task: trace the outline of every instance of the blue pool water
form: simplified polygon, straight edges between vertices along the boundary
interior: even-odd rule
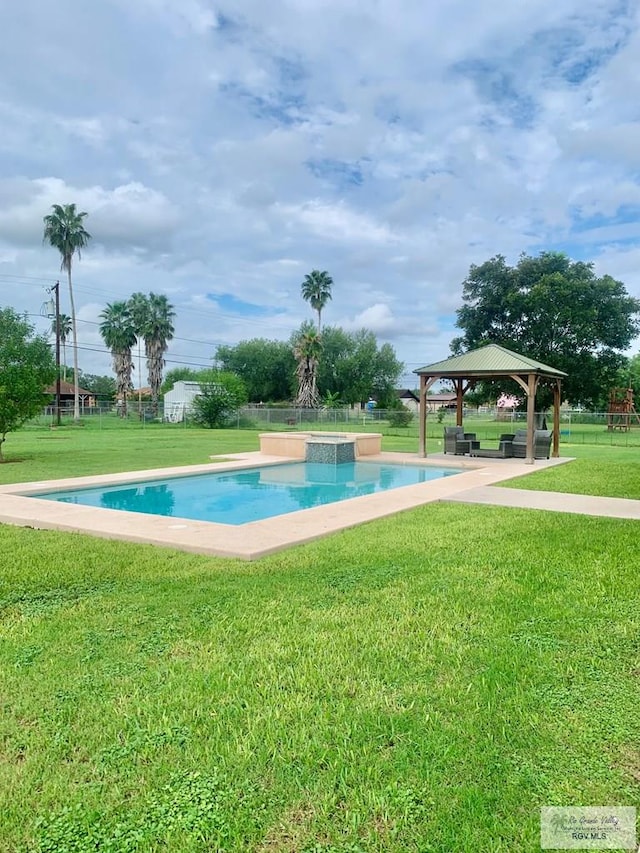
[[[360,496],[424,482],[460,473],[457,469],[446,468],[407,466],[361,462],[339,464],[307,463],[301,462],[224,472],[191,475],[160,480],[144,481],[122,485],[43,493],[33,496],[65,503],[237,525]]]

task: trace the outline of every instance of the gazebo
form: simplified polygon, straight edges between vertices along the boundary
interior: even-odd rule
[[[483,379],[487,380],[509,377],[519,384],[527,396],[527,437],[526,462],[532,463],[534,458],[535,395],[540,382],[551,383],[553,391],[553,457],[559,456],[560,405],[561,401],[561,382],[566,373],[495,344],[489,344],[479,348],[415,370],[420,377],[419,410],[419,456],[426,457],[426,433],[427,391],[439,379],[447,379],[453,382],[456,394],[456,424],[462,427],[463,413],[463,396],[470,386]]]

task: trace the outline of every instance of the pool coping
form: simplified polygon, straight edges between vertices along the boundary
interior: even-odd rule
[[[227,455],[205,464],[80,477],[0,486],[0,523],[44,529],[83,533],[103,538],[158,545],[184,551],[219,557],[232,557],[250,561],[357,525],[429,503],[461,497],[464,492],[569,461],[565,459],[537,460],[533,467],[522,460],[483,460],[437,455],[425,459],[409,453],[385,452],[360,459],[363,464],[380,463],[462,468],[463,472],[454,477],[446,477],[291,513],[241,525],[231,525],[68,504],[29,496],[39,492],[128,483],[172,477],[276,465],[300,460],[281,456],[271,456],[258,452]]]

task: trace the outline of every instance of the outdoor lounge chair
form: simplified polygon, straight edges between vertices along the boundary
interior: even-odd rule
[[[464,434],[463,428],[458,426],[454,427],[444,427],[444,453],[456,453],[456,440],[462,439]]]
[[[533,454],[535,459],[540,459],[549,458],[550,454],[552,434],[552,430],[534,430],[534,441]],[[512,455],[516,458],[526,458],[527,434],[527,430],[518,430],[512,442]]]
[[[444,453],[452,453],[458,455],[463,455],[470,452],[474,448],[479,447],[479,442],[476,438],[476,433],[465,433],[462,427],[444,427]]]

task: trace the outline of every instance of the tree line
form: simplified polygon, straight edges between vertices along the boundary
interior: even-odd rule
[[[373,332],[363,329],[357,332],[347,332],[339,327],[325,327],[323,331],[321,356],[316,366],[316,385],[318,405],[347,405],[356,404],[374,396],[379,406],[384,408],[393,407],[397,400],[395,389],[404,367],[389,344],[379,345]],[[240,376],[246,388],[248,402],[265,404],[286,401],[298,402],[300,389],[298,373],[299,357],[297,353],[298,342],[316,338],[315,328],[305,323],[286,341],[257,338],[242,341],[235,345],[218,345],[213,362],[219,370]],[[169,370],[161,390],[166,393],[178,380],[199,381],[200,371],[186,367]]]
[[[628,294],[623,284],[608,275],[597,276],[592,263],[574,261],[561,252],[541,252],[536,258],[523,254],[514,266],[499,254],[480,265],[472,265],[462,287],[462,304],[457,313],[456,325],[462,333],[451,342],[454,355],[494,342],[566,372],[563,387],[565,400],[575,405],[605,410],[612,386],[636,387],[638,367],[625,353],[639,332],[640,302]],[[329,401],[353,404],[374,395],[383,406],[394,403],[394,389],[403,368],[389,343],[379,348],[372,332],[348,333],[338,327],[322,328],[322,312],[332,296],[333,280],[327,271],[313,269],[301,283],[301,296],[317,315],[317,323],[306,322],[285,342],[254,339],[218,348],[213,361],[221,370],[234,373],[244,381],[251,402],[267,402],[293,399],[296,406],[313,407]],[[127,397],[132,391],[133,348],[144,346],[153,411],[157,412],[165,354],[173,333],[174,310],[164,295],[135,293],[127,300],[110,303],[101,314],[100,332],[112,355],[118,396],[125,416]],[[91,238],[83,223],[88,214],[77,210],[75,204],[55,205],[44,219],[44,240],[60,252],[62,270],[67,274],[71,316],[60,315],[57,329],[64,348],[71,333],[73,347],[74,419],[79,417],[77,337],[71,267]],[[517,392],[508,382],[480,383],[473,392],[478,402],[497,397],[500,392]]]

